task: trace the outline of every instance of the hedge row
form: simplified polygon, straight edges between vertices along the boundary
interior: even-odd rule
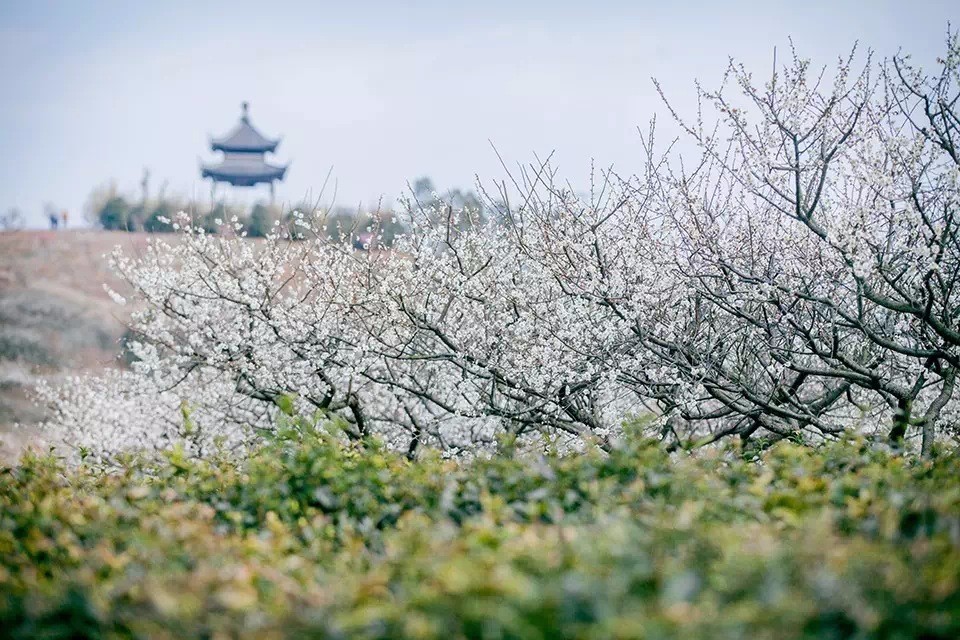
[[[960,638],[960,459],[950,453],[924,463],[863,442],[844,442],[813,449],[782,443],[755,457],[733,448],[670,456],[651,443],[636,443],[608,455],[546,456],[455,462],[428,457],[412,463],[370,442],[363,449],[301,423],[239,462],[227,456],[197,462],[172,449],[160,459],[129,459],[118,469],[89,464],[69,469],[52,456],[31,455],[0,473],[0,630],[12,638],[768,638]]]

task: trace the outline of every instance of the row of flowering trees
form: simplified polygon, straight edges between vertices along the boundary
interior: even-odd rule
[[[133,290],[134,370],[46,390],[58,413],[53,421],[72,442],[104,451],[183,440],[199,455],[217,444],[238,447],[272,429],[281,413],[320,411],[341,417],[348,437],[378,436],[413,455],[424,445],[454,453],[496,446],[613,446],[630,417],[672,446],[689,446],[725,438],[826,438],[851,429],[879,433],[896,443],[916,437],[925,456],[938,436],[957,432],[956,378],[960,359],[960,77],[960,44],[954,32],[934,74],[923,73],[904,56],[858,64],[852,54],[827,72],[794,55],[762,84],[733,62],[718,91],[698,90],[700,110],[691,119],[666,107],[698,151],[695,160],[656,146],[653,125],[645,136],[646,162],[637,175],[595,174],[587,197],[560,185],[548,163],[535,165],[483,194],[498,213],[495,222],[471,221],[471,213],[413,199],[407,206],[407,232],[389,252],[359,252],[312,232],[296,243],[278,225],[263,242],[211,235],[181,215],[177,241],[155,240],[142,256],[114,254],[112,264]],[[315,232],[325,223],[321,217],[299,214],[293,224]]]

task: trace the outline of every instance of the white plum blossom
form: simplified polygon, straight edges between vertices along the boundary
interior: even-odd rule
[[[229,221],[240,237],[209,234],[180,215],[176,242],[152,241],[141,255],[112,254],[111,266],[133,289],[133,370],[44,390],[58,412],[51,424],[77,442],[111,451],[183,441],[199,456],[217,446],[239,448],[274,428],[282,412],[340,416],[348,438],[378,437],[413,456],[423,446],[458,454],[507,445],[610,448],[632,418],[671,446],[691,446],[729,436],[828,438],[853,429],[887,432],[895,442],[918,433],[928,454],[936,432],[956,425],[955,381],[960,359],[960,134],[956,34],[951,34],[939,75],[928,76],[899,57],[879,64],[868,58],[857,72],[853,53],[828,74],[795,55],[762,86],[733,62],[719,91],[698,90],[702,109],[691,121],[667,107],[700,151],[694,161],[654,146],[654,127],[643,138],[647,159],[637,176],[593,172],[589,194],[578,195],[555,179],[550,163],[535,164],[485,196],[486,212],[409,202],[401,219],[406,228],[388,250],[358,251],[325,238],[322,216],[296,210],[290,230],[277,225],[263,241],[244,240],[239,220]]]

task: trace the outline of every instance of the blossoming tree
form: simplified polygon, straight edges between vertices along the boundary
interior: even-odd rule
[[[341,417],[346,438],[380,437],[413,456],[424,445],[455,453],[503,445],[612,447],[631,417],[673,446],[689,446],[731,436],[825,438],[854,429],[883,431],[894,443],[920,433],[922,453],[929,454],[937,433],[954,429],[957,410],[954,398],[960,343],[958,201],[960,197],[959,40],[952,32],[936,74],[927,76],[905,56],[857,65],[853,53],[830,70],[816,70],[794,53],[761,87],[743,67],[731,63],[720,90],[697,89],[701,109],[690,120],[665,102],[698,154],[692,159],[656,146],[653,125],[644,137],[646,160],[636,176],[594,172],[587,196],[559,183],[549,162],[539,162],[484,193],[494,215],[414,199],[406,205],[405,232],[389,251],[363,251],[328,240],[320,214],[300,214],[292,231],[278,226],[261,241],[248,240],[235,220],[214,236],[180,216],[176,242],[153,241],[140,257],[114,253],[111,264],[134,291],[133,349],[138,359],[131,371],[45,391],[58,412],[51,424],[67,431],[74,442],[107,450],[184,441],[199,455],[219,445],[237,447],[273,429],[280,414],[318,411]]]

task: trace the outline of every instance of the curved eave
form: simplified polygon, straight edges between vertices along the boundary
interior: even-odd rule
[[[215,151],[230,152],[258,152],[262,153],[269,152],[275,152],[281,140],[280,139],[272,140],[260,145],[241,145],[233,144],[228,140],[211,138],[210,141],[211,150]]]
[[[218,166],[201,166],[201,172],[202,178],[210,178],[217,182],[223,182],[228,183],[234,186],[253,186],[260,183],[269,183],[275,181],[282,181],[289,165],[278,167],[268,165],[268,169],[261,171],[240,173],[228,170],[222,169]]]

